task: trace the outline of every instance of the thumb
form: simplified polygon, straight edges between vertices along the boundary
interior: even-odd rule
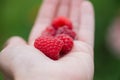
[[[23,45],[27,44],[24,39],[18,36],[13,36],[15,37],[10,37],[12,38],[8,39],[4,46],[5,47],[12,46]]]
[[[13,75],[10,68],[10,65],[7,63],[10,63],[5,61],[6,59],[7,58],[3,56],[7,54],[4,54],[0,53],[0,72],[2,72],[4,76],[4,80],[13,80],[12,77],[13,79]],[[14,47],[18,45],[25,45],[26,43],[21,37],[15,36],[13,37],[12,37],[9,39],[8,40],[5,44],[4,47],[6,48],[10,47]],[[3,50],[4,50],[4,49],[3,48]],[[1,50],[1,52],[2,52],[2,51]]]

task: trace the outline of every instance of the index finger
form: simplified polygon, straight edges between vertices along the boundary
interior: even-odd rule
[[[37,21],[36,19],[35,24],[31,32],[29,39],[29,44],[32,45],[33,45],[34,40],[38,37],[39,37],[42,31],[48,26],[49,26],[49,25],[54,17],[56,12],[57,6],[59,2],[59,0],[44,0],[42,7],[40,10],[39,14],[38,12]]]

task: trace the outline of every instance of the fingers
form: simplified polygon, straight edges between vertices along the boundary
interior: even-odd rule
[[[79,62],[82,60],[80,59],[84,59],[84,60],[93,62],[93,47],[94,43],[93,45],[94,39],[94,17],[93,8],[92,4],[88,1],[84,1],[81,5],[82,6],[78,6],[81,8],[80,18],[79,31],[78,38],[79,36],[79,41],[75,41],[74,44],[73,50],[68,54],[59,60],[62,61],[70,61],[70,60],[74,62],[78,61]],[[78,65],[80,64],[82,63],[78,63]],[[92,65],[93,67],[93,64]]]
[[[16,36],[12,37],[6,42],[6,46],[4,47],[11,46],[23,45],[27,44],[21,37]]]
[[[79,22],[80,14],[79,13],[80,7],[78,7],[82,4],[80,3],[84,0],[71,0],[71,4],[70,15],[70,20],[72,21],[74,28],[75,31],[78,32]]]
[[[70,0],[61,0],[60,4],[56,17],[61,16],[63,16],[68,17],[69,13],[70,4]]]
[[[29,44],[32,45],[35,39],[40,36],[41,32],[48,26],[49,26],[49,25],[54,17],[56,13],[57,8],[59,1],[60,0],[44,0],[44,1],[39,13],[38,14],[37,19],[33,28],[30,35],[29,40]]]
[[[93,48],[94,42],[94,13],[92,4],[88,1],[84,1],[82,4],[80,14],[80,20],[79,33],[78,32],[79,35],[78,36],[79,40],[84,42],[92,46]]]

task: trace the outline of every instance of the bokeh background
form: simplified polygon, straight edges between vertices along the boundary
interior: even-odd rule
[[[119,59],[112,55],[113,51],[111,52],[106,44],[106,36],[109,26],[118,13],[120,13],[120,0],[91,0],[95,8],[96,24],[95,42],[95,73],[94,80],[120,80],[120,59]],[[28,36],[29,33],[31,29],[38,11],[39,8],[42,2],[42,0],[0,0],[0,50],[1,50],[5,41],[10,37],[16,35],[20,36],[27,40]],[[0,80],[3,80],[2,76],[0,74]]]

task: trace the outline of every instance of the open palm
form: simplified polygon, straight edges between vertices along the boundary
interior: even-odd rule
[[[94,17],[93,8],[90,2],[89,1],[79,0],[44,0],[42,7],[43,8],[41,8],[34,26],[31,32],[29,39],[28,44],[21,38],[19,37],[15,37],[11,38],[8,42],[8,44],[5,49],[2,50],[0,57],[0,69],[3,73],[5,75],[5,79],[8,80],[13,80],[11,79],[20,80],[92,80],[94,72],[93,54],[94,36]],[[54,61],[47,57],[41,52],[34,48],[33,44],[35,39],[40,36],[41,33],[51,22],[56,16],[63,16],[67,17],[72,21],[74,26],[74,30],[77,32],[78,40],[74,41],[74,46],[71,52],[65,56],[56,61]]]

